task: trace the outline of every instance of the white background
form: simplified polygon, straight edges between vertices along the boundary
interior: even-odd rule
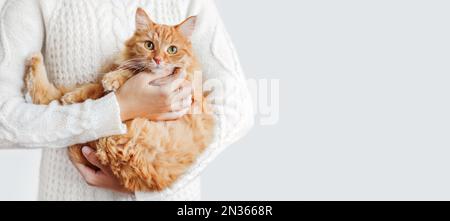
[[[257,124],[249,135],[231,147],[209,166],[203,177],[204,199],[209,200],[450,200],[450,149],[450,107],[449,103],[450,87],[450,2],[442,0],[383,0],[371,1],[349,0],[323,0],[311,1],[289,0],[218,0],[217,4],[238,50],[245,70],[250,79],[280,79],[280,122],[271,126],[259,126],[259,115],[256,119]],[[34,199],[36,190],[38,160],[36,153],[1,151],[0,156],[0,199]]]

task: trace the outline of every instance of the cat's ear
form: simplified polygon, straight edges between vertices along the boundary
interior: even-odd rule
[[[190,39],[195,29],[197,18],[196,16],[192,16],[188,18],[183,22],[177,26],[175,27],[186,37]]]
[[[153,22],[143,8],[138,8],[136,12],[136,29],[140,31],[144,31],[147,30],[153,26]]]

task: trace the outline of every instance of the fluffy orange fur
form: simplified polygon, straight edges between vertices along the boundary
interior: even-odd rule
[[[201,82],[197,84],[193,82],[194,89],[192,109],[200,111],[186,115],[176,121],[158,122],[145,119],[136,119],[126,122],[127,128],[127,134],[107,137],[85,144],[75,145],[69,148],[69,156],[73,161],[92,166],[86,160],[81,152],[81,147],[86,145],[96,149],[96,153],[102,164],[108,165],[126,188],[132,191],[161,191],[173,184],[194,162],[197,158],[212,141],[214,130],[214,119],[208,110],[203,94],[194,92],[201,89]],[[48,104],[52,101],[57,100],[63,105],[82,102],[88,99],[97,99],[103,96],[109,91],[115,91],[131,77],[136,74],[144,71],[150,74],[159,74],[168,71],[176,72],[182,70],[186,72],[186,80],[193,81],[194,72],[201,70],[193,52],[190,37],[195,26],[195,16],[176,26],[159,25],[151,21],[143,9],[138,9],[136,15],[136,30],[133,36],[126,42],[125,47],[119,58],[109,66],[110,71],[103,75],[101,81],[70,88],[56,87],[48,80],[42,56],[38,54],[29,58],[25,79],[25,84],[32,99],[35,104]],[[169,53],[168,47],[177,46],[177,53]],[[153,61],[158,58],[166,64],[162,67]],[[153,48],[150,48],[148,41],[152,43]]]

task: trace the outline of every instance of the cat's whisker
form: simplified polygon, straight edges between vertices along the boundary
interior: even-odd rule
[[[137,58],[138,59],[131,59],[126,61],[121,65],[117,68],[122,70],[129,69],[133,69],[131,70],[138,69],[142,68],[142,67],[147,65],[146,62],[147,64],[146,60]]]

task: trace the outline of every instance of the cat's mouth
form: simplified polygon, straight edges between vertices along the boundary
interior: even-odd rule
[[[161,70],[161,69],[165,69],[165,67],[163,65],[159,64],[155,65],[154,64],[154,69]]]

